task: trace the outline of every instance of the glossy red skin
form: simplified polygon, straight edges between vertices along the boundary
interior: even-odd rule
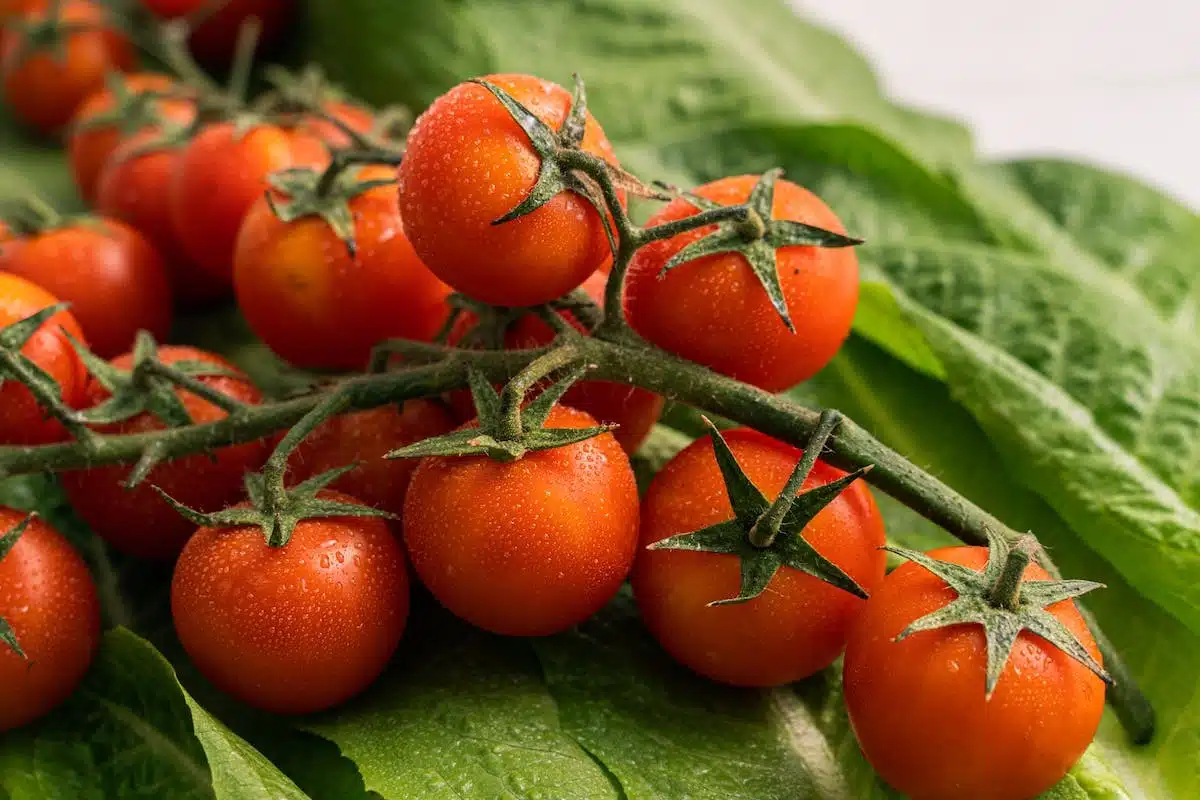
[[[120,486],[129,474],[129,466],[105,466],[63,473],[62,480],[72,506],[100,537],[122,552],[145,559],[171,559],[179,553],[195,526],[177,513],[151,488],[155,485],[183,504],[201,511],[216,511],[230,506],[243,495],[243,474],[260,468],[268,453],[266,443],[258,441],[218,448],[211,453],[188,456],[157,466],[146,480],[130,491]],[[213,389],[247,403],[260,403],[262,395],[246,378],[215,376],[198,378]],[[162,361],[169,364],[182,360],[202,360],[233,370],[233,365],[218,356],[188,346],[163,346],[158,350]],[[196,424],[211,422],[227,417],[224,411],[192,394],[180,391],[185,407]],[[141,414],[123,422],[98,429],[110,433],[138,433],[164,429],[163,423],[148,414]],[[96,405],[110,395],[94,378],[88,385],[84,407]],[[129,370],[133,359],[128,353],[111,361],[115,366]]]
[[[157,135],[153,132],[144,132],[134,136],[119,146],[105,164],[98,179],[96,194],[96,211],[107,217],[121,220],[136,229],[148,239],[161,256],[166,267],[172,294],[183,305],[198,305],[225,297],[230,291],[229,282],[196,267],[184,250],[175,228],[170,205],[171,182],[183,151],[179,148],[158,149],[134,155],[132,151],[143,146]]]
[[[466,295],[494,305],[527,306],[551,301],[577,287],[601,265],[610,251],[601,218],[586,199],[565,191],[532,213],[501,225],[491,224],[522,202],[536,181],[541,163],[526,135],[485,87],[464,82],[437,99],[418,119],[408,137],[405,159],[399,170],[401,211],[410,240],[420,257],[440,278]],[[562,125],[570,104],[570,93],[558,85],[525,75],[490,75],[485,79],[503,88],[556,131]],[[616,164],[616,158],[598,123],[588,114],[583,149]]]
[[[81,198],[90,204],[95,204],[96,188],[101,172],[112,153],[124,139],[131,135],[122,132],[117,125],[106,127],[72,131],[67,139],[67,155]],[[77,125],[110,111],[116,103],[113,93],[106,88],[90,96],[73,115],[72,124]],[[125,77],[128,90],[135,94],[146,92],[163,92],[172,88],[175,82],[166,75],[154,73],[140,73]],[[185,125],[195,117],[195,107],[187,101],[163,99],[155,104],[163,120]]]
[[[266,49],[276,42],[285,29],[291,16],[294,3],[290,0],[230,0],[197,26],[189,39],[189,48],[199,60],[209,65],[224,67],[232,62],[239,30],[243,22],[253,16],[262,24],[258,42],[258,51]],[[171,19],[199,11],[207,0],[142,0],[144,6],[157,16]]]
[[[36,283],[71,305],[71,311],[81,326],[93,352],[105,359],[131,349],[138,329],[149,330],[159,341],[168,335],[172,318],[171,294],[165,267],[157,251],[139,232],[120,221],[99,219],[48,230],[25,239],[0,265],[5,270]]]
[[[871,764],[890,785],[917,800],[1005,800],[1036,797],[1060,780],[1092,741],[1104,710],[1105,687],[1098,677],[1041,638],[1022,631],[989,701],[985,699],[986,643],[981,625],[967,625],[922,632],[898,642],[893,641],[910,623],[950,603],[957,595],[939,578],[914,563],[906,563],[890,574],[864,607],[851,632],[844,662],[844,697],[859,743]],[[1074,602],[1069,600],[1047,607],[1100,663],[1101,654]],[[982,571],[988,558],[985,547],[954,547],[930,551],[929,556]],[[1036,564],[1028,566],[1024,580],[1046,580],[1050,576]]]
[[[301,520],[287,545],[269,548],[260,527],[201,528],[192,536],[176,564],[171,591],[171,607],[179,639],[196,666],[218,688],[255,707],[276,713],[301,714],[328,709],[361,692],[381,673],[401,640],[409,608],[409,587],[402,548],[383,519],[376,517],[337,517]],[[354,497],[327,491],[325,498],[358,503]]]
[[[289,479],[296,482],[344,465],[360,462],[360,466],[335,481],[331,487],[360,499],[365,504],[391,512],[399,517],[402,513],[405,494],[418,462],[411,459],[383,459],[384,455],[392,450],[448,432],[455,427],[455,419],[441,403],[425,399],[407,400],[400,409],[392,405],[340,415],[322,424],[302,442],[290,459]]]
[[[636,483],[625,452],[609,433],[573,445],[529,453],[517,461],[505,463],[481,456],[422,459],[412,478],[404,505],[404,540],[416,572],[438,600],[453,613],[479,627],[504,635],[541,636],[559,632],[590,617],[614,596],[630,570],[637,546],[638,502]],[[560,405],[553,410],[545,427],[573,428],[594,426],[595,420],[583,412]]]
[[[4,95],[10,109],[19,120],[45,134],[55,133],[71,120],[77,108],[92,94],[103,89],[106,74],[112,70],[127,71],[136,63],[133,48],[124,36],[111,27],[70,33],[65,42],[66,58],[61,61],[49,50],[33,52],[22,58],[20,37],[13,30],[5,30],[0,45],[0,72],[3,76]],[[99,5],[81,0],[69,0],[62,5],[60,19],[66,23],[99,24],[105,20]],[[44,18],[44,10],[28,12],[26,19]]]
[[[52,377],[59,385],[64,402],[71,406],[81,403],[88,375],[64,332],[86,342],[78,322],[69,311],[62,311],[49,318],[26,343],[21,352]],[[5,380],[0,386],[0,443],[28,445],[55,442],[67,438],[67,431],[55,420],[48,418],[25,386],[14,380]],[[0,327],[5,327],[59,302],[59,298],[21,277],[0,272]],[[4,261],[13,242],[5,241],[0,246],[0,264]]]
[[[328,161],[328,151],[318,139],[300,132],[289,132],[274,126],[258,124],[237,137],[232,123],[216,123],[202,130],[188,145],[179,160],[170,191],[171,212],[176,232],[185,251],[195,264],[226,284],[232,280],[234,250],[240,226],[253,205],[269,187],[266,180],[270,173],[294,167],[323,167]]]
[[[355,219],[356,254],[352,259],[343,242],[323,218],[311,216],[285,223],[275,216],[263,196],[251,208],[239,234],[234,259],[234,284],[239,306],[255,333],[279,356],[300,367],[326,369],[362,369],[367,363],[372,347],[387,338],[433,339],[450,312],[445,301],[451,290],[421,263],[405,236],[397,208],[395,183],[374,188],[350,200],[350,207]],[[393,177],[391,168],[366,168],[357,174],[366,180]]]
[[[69,697],[84,676],[100,643],[100,611],[96,590],[87,566],[65,538],[44,521],[34,518],[8,554],[0,560],[0,618],[7,620],[27,658],[18,657],[6,644],[0,643],[0,732],[17,728],[45,715]],[[26,513],[0,507],[0,537],[25,519]]]
[[[743,604],[708,607],[709,602],[737,596],[740,585],[740,561],[732,555],[645,549],[668,536],[690,532],[734,518],[709,437],[703,437],[684,449],[655,476],[643,500],[640,547],[631,581],[641,614],[651,633],[676,660],[710,679],[737,686],[768,687],[794,682],[830,666],[842,651],[851,623],[865,601],[797,570],[783,566],[760,596]],[[857,481],[818,514],[804,530],[804,538],[870,593],[882,582],[885,567],[883,520],[865,483]],[[748,428],[725,432],[726,441],[752,482],[770,499],[778,496],[803,452]],[[818,460],[803,489],[835,481],[846,473]]]
[[[814,375],[832,359],[849,333],[858,299],[858,263],[853,248],[788,247],[776,251],[778,273],[796,334],[788,331],[742,254],[719,254],[683,264],[659,279],[664,264],[686,246],[715,229],[707,227],[641,248],[631,262],[626,287],[626,307],[631,325],[648,340],[666,350],[771,392],[783,391]],[[840,233],[846,232],[837,217],[815,194],[782,179],[777,183],[772,218],[796,220]],[[719,180],[696,189],[695,193],[727,206],[745,201],[759,176],[740,176]],[[680,197],[652,217],[648,226],[694,216],[696,209]]]

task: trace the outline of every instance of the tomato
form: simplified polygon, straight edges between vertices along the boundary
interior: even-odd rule
[[[266,445],[260,441],[218,448],[210,453],[192,455],[158,465],[146,480],[131,490],[121,485],[131,471],[129,466],[110,465],[63,473],[62,480],[72,506],[95,532],[119,550],[142,559],[167,559],[177,555],[195,527],[175,511],[151,488],[157,486],[184,505],[203,511],[215,511],[233,504],[243,493],[243,474],[261,466],[267,454]],[[262,395],[245,377],[206,376],[198,379],[219,392],[246,403],[259,403]],[[167,364],[188,360],[200,360],[232,370],[233,366],[219,356],[187,346],[160,346],[159,359]],[[225,418],[226,412],[188,392],[176,390],[191,418],[199,425]],[[164,423],[145,412],[125,421],[97,428],[107,433],[138,433],[164,429]],[[110,395],[94,378],[88,385],[84,407],[96,406]],[[130,353],[112,360],[114,366],[127,370],[133,365]]]
[[[572,445],[528,453],[515,462],[499,462],[484,456],[423,458],[414,473],[404,505],[404,539],[415,570],[437,599],[454,614],[486,630],[506,635],[537,636],[555,633],[587,619],[615,595],[632,566],[637,541],[638,513],[637,487],[627,457],[611,434],[607,433]],[[557,405],[546,422],[547,429],[593,427],[597,422],[584,412]]]
[[[158,137],[154,131],[147,131],[135,135],[119,146],[105,164],[98,179],[96,193],[96,210],[111,219],[119,219],[136,229],[150,241],[165,263],[172,292],[180,302],[193,305],[219,299],[229,292],[228,282],[197,267],[185,253],[174,225],[169,202],[171,182],[182,153],[181,148],[171,147],[149,150],[141,149]]]
[[[111,70],[126,71],[133,67],[134,52],[128,40],[117,31],[104,25],[104,11],[99,5],[83,0],[67,0],[62,7],[59,19],[65,24],[91,24],[97,28],[69,33],[64,40],[65,58],[59,59],[51,48],[28,48],[17,30],[6,28],[0,48],[0,71],[3,75],[4,94],[10,107],[18,119],[44,133],[53,133],[68,123],[81,103],[94,93],[103,89],[106,74]],[[45,21],[45,12],[39,9],[22,16],[24,22]]]
[[[68,311],[61,311],[45,321],[22,348],[21,352],[57,382],[64,402],[69,406],[77,405],[82,399],[87,379],[87,372],[67,337],[67,332],[81,341],[86,341],[75,317]],[[6,379],[0,386],[0,443],[25,445],[49,443],[67,438],[67,433],[58,421],[47,417],[27,388],[16,380]],[[5,327],[59,302],[59,299],[40,287],[18,276],[0,272],[0,327]],[[2,247],[6,250],[10,245],[6,242]]]
[[[730,555],[672,550],[647,550],[648,545],[670,536],[692,532],[734,517],[710,438],[704,437],[685,448],[655,476],[642,502],[641,546],[631,580],[638,606],[651,633],[675,659],[708,678],[737,686],[768,687],[799,680],[829,666],[842,651],[853,617],[862,610],[863,600],[805,573],[785,566],[777,572],[763,594],[742,604],[708,607],[709,602],[737,596],[741,582],[739,558]],[[870,593],[883,579],[885,567],[883,521],[867,486],[861,481],[852,484],[816,515],[803,532],[804,539]],[[724,432],[724,437],[746,475],[770,499],[777,497],[803,454],[800,450],[747,428]],[[846,473],[818,460],[802,489],[828,484]]]
[[[441,278],[462,293],[497,306],[527,306],[551,301],[580,285],[611,253],[601,217],[585,198],[565,191],[532,213],[500,225],[491,224],[525,200],[539,175],[540,161],[527,136],[487,88],[464,82],[437,99],[419,118],[408,137],[406,155],[399,171],[401,212],[407,232],[420,258]],[[570,106],[570,93],[556,84],[526,75],[489,75],[486,80],[504,89],[552,128],[561,128]],[[588,113],[582,149],[615,164],[616,157],[598,122]]]
[[[189,540],[176,565],[171,588],[171,606],[178,638],[197,667],[218,688],[255,707],[278,713],[310,713],[337,705],[362,691],[382,672],[401,639],[408,613],[409,591],[403,551],[383,519],[376,517],[333,517],[301,520],[286,546],[268,547],[260,527],[200,528]],[[322,492],[322,497],[343,502],[359,502],[337,492]]]
[[[267,189],[266,178],[270,173],[293,167],[322,167],[328,162],[328,153],[320,141],[308,134],[287,131],[271,125],[258,125],[238,135],[232,122],[212,124],[200,132],[185,149],[178,163],[170,192],[170,206],[175,228],[186,253],[200,267],[228,284],[232,279],[234,249],[241,224],[253,204]]]
[[[648,245],[637,252],[630,266],[626,288],[626,305],[630,324],[643,336],[663,349],[774,393],[787,389],[817,373],[834,356],[849,332],[858,301],[858,260],[852,248],[784,247],[776,251],[778,274],[796,332],[790,333],[741,253],[722,253],[679,265],[660,278],[662,268],[677,252],[715,229],[707,227]],[[795,220],[839,233],[845,230],[833,212],[816,196],[787,180],[776,182],[772,218]],[[698,188],[694,193],[726,206],[745,202],[759,177],[749,175],[722,179]],[[652,217],[647,225],[656,225],[693,216],[697,211],[685,198],[678,198]]]
[[[891,786],[919,800],[933,800],[970,797],[982,800],[1035,797],[1062,778],[1091,742],[1104,709],[1105,687],[1097,676],[1046,641],[1026,631],[1021,632],[990,699],[984,698],[987,651],[982,626],[962,625],[920,632],[896,643],[895,638],[914,621],[948,604],[958,595],[940,578],[914,563],[906,563],[891,573],[869,600],[852,629],[844,663],[845,698],[856,735],[868,760]],[[1085,647],[1098,663],[1102,657],[1074,602],[1067,599],[1047,608]],[[930,551],[930,557],[982,571],[989,551],[981,547],[954,547]],[[1050,577],[1035,563],[1026,568],[1024,580],[1045,580]]]
[[[118,221],[98,219],[75,223],[44,231],[26,239],[0,265],[4,270],[33,281],[69,304],[93,351],[102,357],[111,357],[131,348],[137,331],[145,328],[158,338],[165,338],[169,332],[172,316],[170,292],[163,260],[143,236],[132,228]]]
[[[152,120],[156,116],[162,121],[186,124],[194,117],[195,109],[192,103],[183,100],[165,99],[154,101],[149,108],[149,115],[134,108],[117,108],[118,99],[110,89],[104,88],[87,99],[74,114],[72,123],[76,128],[69,135],[67,145],[68,158],[81,198],[90,203],[94,202],[99,176],[109,157],[122,140],[140,128],[153,127]],[[150,92],[165,92],[174,87],[174,81],[167,76],[155,73],[131,74],[125,78],[127,91],[132,95]],[[115,113],[122,114],[125,118],[114,119],[102,127],[78,128],[81,125]]]
[[[32,12],[44,10],[48,4],[48,0],[0,0],[0,25],[13,17],[18,17]]]
[[[608,381],[580,381],[569,389],[561,403],[586,412],[602,422],[619,425],[612,433],[629,455],[636,452],[661,414],[665,401],[662,396],[634,386]],[[504,347],[515,349],[540,347],[550,343],[555,335],[549,326],[534,314],[527,314],[516,321],[505,333]],[[474,407],[468,390],[449,394],[450,404],[464,421],[474,417]],[[465,311],[456,322],[448,338],[449,344],[459,344],[478,320],[474,314]],[[597,272],[582,285],[595,302],[602,305],[607,276],[602,272]],[[584,327],[571,313],[561,313],[573,326],[582,331]]]
[[[362,462],[356,469],[338,479],[330,487],[354,496],[368,505],[401,515],[406,491],[417,462],[407,459],[384,460],[383,456],[389,451],[446,433],[455,427],[453,417],[441,403],[424,399],[407,400],[401,407],[393,405],[339,415],[324,423],[303,440],[292,457],[289,478],[297,482],[346,464]]]
[[[397,206],[395,184],[369,189],[348,202],[355,219],[356,256],[352,257],[327,221],[314,215],[286,223],[274,215],[265,197],[259,199],[247,215],[238,238],[234,258],[234,284],[240,308],[253,329],[277,354],[299,367],[330,369],[362,369],[374,345],[387,338],[433,339],[450,312],[445,300],[451,290],[421,263],[404,234]],[[367,167],[355,176],[364,179],[389,178],[395,174],[391,168]]]
[[[99,645],[101,624],[98,596],[87,566],[67,541],[46,522],[34,518],[0,562],[0,615],[11,627],[25,658],[0,641],[0,732],[22,726],[42,716],[63,702],[74,690],[86,672]],[[27,515],[9,508],[0,508],[0,538],[21,522]]]
[[[339,100],[328,100],[323,103],[324,112],[334,117],[356,132],[366,134],[371,132],[376,122],[375,116],[371,110],[353,103]],[[352,144],[351,138],[335,124],[327,120],[315,117],[303,119],[300,128],[317,137],[333,148],[345,148]]]
[[[197,58],[209,65],[226,66],[232,61],[240,28],[245,21],[254,16],[260,23],[259,50],[268,48],[279,39],[291,15],[293,3],[289,0],[228,0],[221,4],[194,29],[189,39],[189,48]],[[170,19],[204,12],[206,6],[213,5],[207,0],[142,0],[144,6],[157,16]]]

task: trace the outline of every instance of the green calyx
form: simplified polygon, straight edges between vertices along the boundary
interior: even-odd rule
[[[890,546],[885,549],[916,563],[946,582],[959,596],[951,603],[911,623],[895,640],[899,641],[918,633],[957,625],[978,624],[984,628],[987,648],[985,696],[991,698],[1016,641],[1022,630],[1033,633],[1085,666],[1107,684],[1114,683],[1110,676],[1079,641],[1046,607],[1055,603],[1080,596],[1104,585],[1083,580],[1052,580],[1022,581],[1022,575],[1039,546],[1034,536],[1022,536],[1013,544],[1000,534],[988,529],[989,554],[985,570],[981,573],[960,565],[936,560],[920,552]]]
[[[60,64],[65,64],[67,57],[67,43],[72,35],[97,29],[97,24],[90,22],[66,22],[61,17],[61,2],[51,2],[47,12],[44,16],[27,19],[20,18],[4,23],[17,38],[17,48],[13,64],[20,65],[39,52],[49,52],[54,60]]]
[[[770,301],[789,331],[795,332],[778,272],[776,252],[779,248],[795,246],[813,246],[827,248],[838,248],[862,244],[861,240],[796,221],[772,219],[772,211],[776,184],[784,171],[777,168],[763,174],[742,206],[743,212],[738,218],[716,224],[716,230],[683,248],[664,264],[660,276],[686,263],[708,256],[724,253],[740,253],[764,289]],[[721,208],[720,204],[694,194],[682,195],[701,212]]]
[[[12,200],[4,201],[0,210],[0,216],[13,232],[22,237],[35,236],[46,231],[62,227],[69,222],[78,221],[81,217],[67,217],[58,212],[55,208],[35,194],[29,194]]]
[[[650,545],[648,549],[697,551],[737,556],[741,563],[741,584],[738,596],[709,602],[709,607],[747,602],[762,594],[780,567],[789,567],[813,576],[865,600],[867,593],[857,582],[805,540],[803,532],[808,523],[847,487],[870,470],[868,466],[828,483],[799,493],[829,437],[840,422],[840,413],[828,410],[823,412],[800,461],[775,501],[768,501],[742,469],[721,433],[707,418],[715,455],[734,514],[733,518],[696,531],[668,537]]]
[[[36,515],[32,513],[0,537],[0,560],[3,560],[16,544],[19,539]],[[28,659],[26,654],[22,649],[10,624],[4,618],[0,616],[0,642],[8,646],[15,654],[23,659]]]
[[[120,72],[109,72],[105,80],[106,87],[114,97],[112,106],[86,119],[72,124],[72,132],[77,133],[92,130],[115,130],[123,136],[127,136],[150,127],[161,127],[169,121],[163,116],[161,101],[168,95],[154,91],[135,91],[131,89],[127,78]]]

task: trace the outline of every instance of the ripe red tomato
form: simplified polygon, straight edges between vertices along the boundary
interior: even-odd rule
[[[532,213],[500,225],[491,224],[525,199],[537,179],[541,162],[525,134],[496,98],[482,86],[464,82],[437,99],[418,119],[408,138],[406,155],[399,171],[401,212],[407,232],[420,258],[443,280],[465,294],[493,305],[525,306],[548,302],[576,288],[601,265],[610,251],[601,217],[585,198],[565,191]],[[570,105],[570,94],[559,85],[526,75],[490,75],[485,79],[505,90],[556,131],[563,124]],[[615,155],[599,124],[589,113],[582,148],[615,164]]]
[[[375,116],[371,110],[353,103],[339,100],[328,100],[323,103],[323,111],[336,118],[356,132],[366,134],[371,132],[376,122]],[[345,148],[352,144],[351,138],[335,124],[325,119],[310,117],[303,120],[300,125],[301,129],[325,142],[329,146],[335,148]]]
[[[415,570],[437,599],[453,613],[479,627],[500,634],[526,636],[550,635],[587,619],[614,596],[630,570],[637,542],[638,493],[628,458],[610,433],[572,445],[529,453],[517,461],[505,463],[482,456],[426,458],[419,462],[404,503],[404,539]],[[597,422],[584,412],[558,405],[549,416],[546,428],[592,427]]]
[[[661,348],[768,391],[783,391],[812,376],[830,361],[848,334],[858,301],[858,260],[852,248],[785,247],[776,251],[778,273],[796,333],[789,332],[743,255],[735,252],[713,255],[677,266],[663,278],[658,277],[665,263],[686,246],[715,230],[712,226],[653,243],[639,250],[630,265],[626,290],[626,304],[630,323],[640,334]],[[845,230],[837,217],[818,197],[788,180],[777,181],[772,218],[798,221],[843,234]],[[749,175],[722,179],[698,188],[694,193],[726,206],[745,202],[759,177]],[[697,211],[685,198],[678,198],[652,217],[649,226],[691,217]]]
[[[361,466],[337,480],[331,487],[356,497],[368,505],[401,515],[406,491],[417,462],[409,459],[384,460],[383,456],[389,451],[448,432],[456,426],[448,410],[438,402],[424,399],[412,399],[399,406],[391,405],[340,415],[324,423],[304,439],[291,458],[290,479],[298,482],[328,470],[358,461]]]
[[[279,39],[291,15],[293,3],[288,0],[227,0],[193,30],[188,43],[193,54],[204,63],[215,66],[225,66],[230,63],[234,54],[239,30],[243,23],[251,17],[257,18],[262,26],[258,41],[259,50],[268,48]],[[146,8],[159,17],[170,19],[200,12],[209,0],[141,0]]]
[[[96,210],[105,216],[123,221],[143,234],[160,254],[166,266],[172,293],[183,304],[196,305],[221,298],[229,292],[228,282],[195,266],[184,250],[175,228],[170,206],[171,182],[183,151],[179,148],[164,148],[147,151],[140,149],[156,137],[156,132],[148,131],[133,136],[117,148],[105,164],[98,179],[96,191]]]
[[[348,202],[355,219],[356,255],[352,258],[330,224],[314,215],[286,223],[275,216],[264,196],[249,211],[238,238],[234,258],[234,285],[240,308],[255,332],[279,355],[297,366],[327,369],[362,369],[374,345],[387,338],[432,339],[450,312],[445,300],[451,290],[421,263],[406,238],[397,207],[395,184],[369,189]],[[361,179],[392,178],[392,168],[368,167],[357,172]]]
[[[171,591],[172,614],[180,641],[199,670],[222,690],[255,707],[277,713],[302,714],[330,708],[361,692],[379,675],[397,647],[405,627],[409,604],[409,589],[402,548],[381,517],[336,517],[301,520],[286,546],[268,547],[260,527],[201,528],[189,539],[175,567]],[[324,492],[325,499],[358,503],[354,498],[334,492]]]
[[[46,714],[66,699],[81,681],[100,643],[100,610],[95,586],[85,563],[67,541],[46,522],[34,518],[0,564],[0,616],[8,622],[26,658],[17,655],[5,644],[0,642],[0,732],[22,726]],[[9,508],[0,508],[0,537],[11,530],[27,515]]]
[[[136,230],[119,221],[98,219],[46,230],[23,240],[0,264],[0,268],[36,283],[70,304],[92,350],[102,357],[111,357],[131,348],[137,331],[144,328],[161,339],[169,333],[172,315],[170,291],[164,264],[156,251]]]
[[[86,342],[78,322],[69,311],[61,311],[45,321],[26,343],[21,352],[59,383],[64,402],[69,406],[76,406],[82,399],[88,374],[64,332]],[[67,433],[58,421],[47,417],[27,388],[15,380],[4,380],[0,387],[0,443],[25,445],[49,443],[67,438]],[[59,302],[59,298],[21,277],[0,272],[0,327],[5,327]],[[0,249],[5,253],[11,245],[7,241]]]
[[[233,504],[243,493],[243,475],[260,467],[268,453],[265,443],[259,441],[218,448],[211,453],[188,456],[157,466],[139,486],[129,491],[121,486],[131,467],[118,465],[104,466],[63,473],[62,480],[72,506],[95,532],[119,550],[142,559],[167,559],[177,555],[195,527],[161,499],[151,486],[157,486],[184,505],[203,511],[215,511]],[[246,403],[259,403],[262,394],[245,378],[210,376],[197,378],[219,392]],[[164,346],[159,348],[159,359],[168,364],[186,360],[201,360],[233,370],[233,365],[213,354],[187,346]],[[191,418],[197,423],[209,423],[226,417],[226,412],[188,392],[176,390]],[[108,433],[136,433],[164,429],[164,423],[145,412],[122,422],[97,428]],[[110,395],[95,379],[89,382],[83,407],[95,406]],[[133,363],[130,353],[112,360],[113,365],[128,370]]]
[[[695,531],[734,517],[715,456],[711,439],[705,436],[684,449],[656,475],[643,499],[640,548],[631,581],[640,611],[652,634],[674,658],[702,675],[728,684],[759,687],[774,686],[799,680],[829,666],[843,650],[850,624],[863,607],[863,600],[798,570],[782,566],[761,596],[742,604],[708,607],[709,602],[737,596],[740,585],[740,562],[736,556],[698,552],[644,549],[651,544],[672,535]],[[882,520],[867,486],[860,481],[850,485],[809,523],[803,533],[805,539],[870,593],[884,578],[885,556],[879,548],[886,542]],[[725,439],[747,476],[771,500],[780,493],[803,452],[748,428],[724,432]],[[846,473],[818,460],[802,489],[830,483]]]
[[[1062,778],[1092,740],[1104,709],[1105,687],[1098,677],[1047,642],[1024,630],[1019,636],[990,700],[985,698],[987,650],[982,626],[962,625],[917,633],[897,643],[895,639],[910,623],[950,603],[957,595],[943,580],[913,562],[904,564],[890,574],[864,607],[851,632],[844,662],[845,699],[856,734],[866,757],[885,780],[895,788],[919,800],[948,800],[967,797],[988,800],[1035,797]],[[1102,657],[1073,600],[1049,605],[1048,610],[1078,639],[1098,663]],[[988,559],[986,547],[952,547],[929,552],[930,557],[982,571]],[[1025,571],[1024,580],[1046,580],[1050,576],[1034,563]]]
[[[305,166],[323,168],[328,161],[328,153],[323,143],[308,134],[287,131],[271,125],[258,125],[238,136],[233,123],[212,124],[199,133],[186,148],[179,160],[170,193],[171,212],[178,237],[186,252],[196,264],[227,284],[232,280],[234,250],[239,229],[251,207],[267,189],[266,178],[270,173],[289,168]]]
[[[104,11],[98,4],[82,0],[67,0],[61,8],[60,21],[69,24],[92,24],[97,28],[69,33],[65,38],[65,58],[58,59],[52,49],[28,49],[16,29],[5,29],[0,47],[0,70],[3,74],[4,94],[16,118],[44,133],[53,133],[68,123],[81,103],[95,92],[103,89],[106,74],[112,70],[127,71],[134,65],[134,52],[128,40],[117,31],[104,25]],[[45,20],[45,12],[39,8],[24,15],[23,21]]]
[[[69,134],[67,145],[68,158],[81,197],[89,203],[94,203],[97,182],[104,166],[121,141],[133,133],[122,129],[122,125],[117,122],[100,127],[77,129],[80,125],[112,112],[118,101],[111,90],[105,88],[87,98],[74,115],[71,124],[77,128]],[[153,112],[162,120],[183,125],[191,121],[196,113],[193,104],[184,100],[163,99],[153,102]],[[139,73],[125,77],[128,92],[135,95],[148,92],[164,92],[173,88],[174,82],[169,76],[155,73]]]

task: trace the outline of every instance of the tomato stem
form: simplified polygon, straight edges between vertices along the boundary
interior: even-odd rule
[[[987,601],[996,608],[1015,610],[1019,607],[1021,584],[1024,573],[1032,558],[1039,548],[1036,538],[1028,534],[1020,537],[1013,543],[1000,572],[987,591]]]
[[[839,412],[827,409],[821,413],[817,425],[805,446],[803,456],[794,469],[788,481],[775,500],[751,527],[748,533],[748,539],[753,546],[760,548],[768,548],[773,544],[785,518],[795,503],[797,495],[810,473],[830,436],[840,423],[842,417]]]
[[[338,178],[345,170],[354,165],[371,164],[398,166],[402,159],[402,155],[395,152],[375,148],[363,149],[337,150],[333,153],[328,167],[322,172],[314,190],[319,197],[328,197],[334,189]]]
[[[500,395],[500,414],[497,438],[501,440],[514,441],[519,440],[524,432],[521,416],[522,405],[528,392],[540,381],[552,373],[579,360],[577,350],[572,346],[568,345],[555,348],[533,360],[505,385]]]
[[[230,72],[227,94],[234,105],[239,107],[244,104],[247,98],[254,57],[262,27],[261,22],[257,17],[251,16],[242,22],[238,32]]]

